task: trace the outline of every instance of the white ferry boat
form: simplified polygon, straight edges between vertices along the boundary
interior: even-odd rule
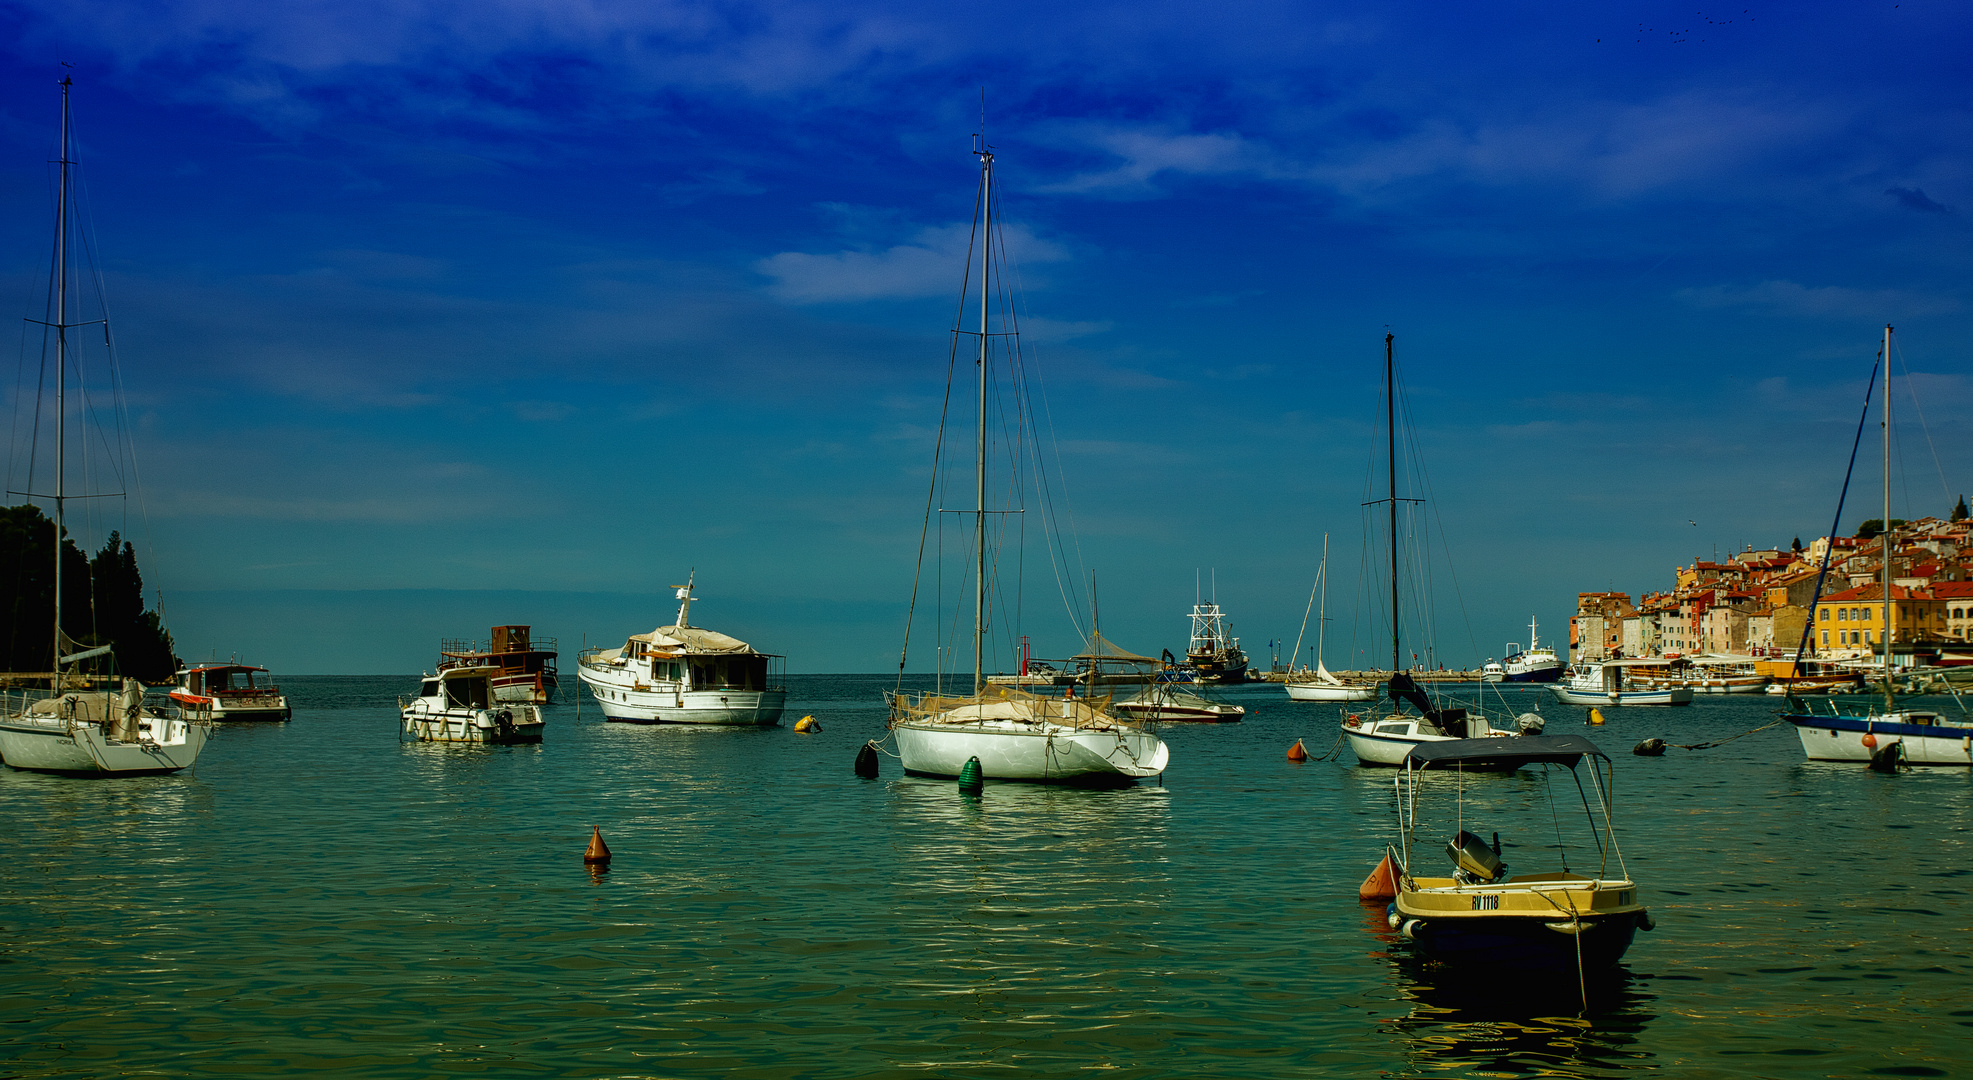
[[[691,577],[676,593],[681,602],[675,624],[632,636],[620,648],[584,650],[579,656],[578,676],[590,689],[608,720],[635,723],[676,723],[739,726],[767,726],[779,724],[787,697],[778,655],[760,653],[742,640],[688,624],[693,585]]]
[[[1530,644],[1526,651],[1521,651],[1514,642],[1508,645],[1502,672],[1505,682],[1554,683],[1562,677],[1566,667],[1552,646],[1546,646],[1539,643],[1536,621],[1531,616],[1530,627]]]
[[[493,667],[454,667],[422,678],[419,696],[407,702],[399,699],[403,733],[421,741],[475,743],[497,745],[542,742],[544,725],[539,708],[530,704],[496,702],[493,697],[491,679],[500,669]]]

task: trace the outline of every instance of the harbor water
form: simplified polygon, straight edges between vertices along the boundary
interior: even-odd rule
[[[882,732],[881,676],[794,676],[784,727],[741,730],[612,725],[565,687],[540,746],[484,748],[398,742],[394,700],[411,678],[291,678],[292,723],[223,725],[191,775],[93,782],[0,770],[6,842],[0,875],[0,1072],[8,1076],[668,1077],[1311,1076],[1823,1077],[1964,1075],[1973,1030],[1973,778],[1962,768],[1879,775],[1856,765],[1808,763],[1785,724],[1711,749],[1632,757],[1639,739],[1702,744],[1773,722],[1777,698],[1708,697],[1687,708],[1610,708],[1600,728],[1538,690],[1509,690],[1517,710],[1539,703],[1550,733],[1585,733],[1614,758],[1618,839],[1657,928],[1639,935],[1620,972],[1581,987],[1452,984],[1412,959],[1356,889],[1394,834],[1392,772],[1285,756],[1297,737],[1317,756],[1336,739],[1336,706],[1290,704],[1274,685],[1226,691],[1251,711],[1243,724],[1166,727],[1174,764],[1162,782],[1106,792],[991,784],[975,799],[949,783],[904,778],[891,757],[873,782],[851,774],[857,748]],[[1540,842],[1500,822],[1509,863],[1540,870]],[[593,824],[616,852],[605,873],[581,860]],[[1511,796],[1541,783],[1527,773],[1472,781]],[[805,713],[822,721],[816,735],[790,730]]]

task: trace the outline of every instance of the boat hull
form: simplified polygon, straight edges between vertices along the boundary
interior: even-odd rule
[[[280,722],[290,720],[293,712],[284,696],[237,701],[228,701],[222,697],[195,694],[181,689],[174,689],[167,696],[189,719],[232,722]]]
[[[1902,742],[1905,762],[1914,765],[1973,766],[1973,728],[1944,725],[1904,724],[1877,718],[1791,714],[1783,717],[1795,726],[1807,757],[1811,760],[1867,763],[1874,752],[1890,742]],[[1865,735],[1873,737],[1874,748],[1863,745]]]
[[[675,683],[639,684],[629,679],[616,679],[614,671],[597,672],[585,665],[579,673],[608,721],[645,724],[689,724],[719,726],[771,726],[779,724],[786,707],[785,689],[739,690],[724,688],[685,690]]]
[[[169,774],[192,766],[208,738],[210,729],[204,724],[181,719],[152,718],[152,724],[162,728],[163,739],[126,742],[106,738],[99,725],[52,723],[17,717],[0,720],[0,757],[9,767],[19,770],[89,777],[130,776]]]
[[[1429,958],[1464,967],[1487,968],[1499,972],[1554,971],[1594,970],[1616,965],[1631,945],[1644,913],[1630,911],[1571,919],[1548,915],[1437,916],[1404,918],[1400,931]]]
[[[1134,721],[1149,722],[1237,723],[1243,720],[1245,709],[1235,706],[1212,708],[1177,705],[1147,705],[1113,704],[1111,710],[1125,715]]]
[[[524,706],[518,709],[508,708],[480,710],[456,709],[434,711],[411,708],[401,712],[403,733],[416,741],[492,745],[517,745],[542,743],[545,724],[532,707]]]
[[[1556,698],[1566,704],[1599,706],[1634,705],[1660,705],[1673,706],[1690,705],[1694,696],[1692,689],[1687,687],[1659,690],[1592,691],[1573,689],[1564,684],[1557,683],[1549,686]]]
[[[1043,722],[985,720],[965,723],[895,723],[892,730],[901,763],[908,774],[942,778],[957,777],[969,758],[979,758],[984,779],[1095,786],[1125,786],[1137,780],[1161,775],[1169,761],[1169,749],[1155,735],[1126,727],[1080,728]]]
[[[1419,725],[1415,718],[1377,720],[1358,719],[1355,725],[1346,719],[1341,726],[1360,765],[1378,767],[1400,767],[1412,748],[1425,743],[1454,741],[1454,736],[1418,731]],[[1495,731],[1487,726],[1473,738],[1512,738],[1512,733]],[[1503,768],[1473,769],[1468,771],[1512,771],[1519,766],[1508,766]]]
[[[1521,671],[1508,670],[1501,681],[1513,683],[1553,683],[1559,680],[1567,669],[1559,663],[1553,666]]]
[[[1315,683],[1291,683],[1284,683],[1288,697],[1296,701],[1329,702],[1375,701],[1379,694],[1377,687],[1361,687]]]

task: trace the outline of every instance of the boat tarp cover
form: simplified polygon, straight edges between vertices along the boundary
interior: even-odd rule
[[[656,649],[684,649],[701,653],[741,653],[753,651],[748,644],[735,638],[704,628],[672,625],[658,628],[648,634],[634,635],[631,640],[644,642]]]
[[[1077,661],[1131,664],[1157,665],[1161,663],[1158,659],[1134,653],[1120,647],[1103,636],[1100,631],[1092,633],[1089,651],[1070,658]]]
[[[1111,700],[1109,695],[1061,698],[1031,694],[1010,687],[992,687],[977,695],[945,695],[930,693],[907,698],[902,695],[895,699],[893,720],[906,720],[923,723],[970,723],[985,720],[1010,720],[1026,723],[1049,723],[1080,727],[1109,727],[1117,723],[1107,712]]]
[[[1553,763],[1574,767],[1584,755],[1608,758],[1585,737],[1573,735],[1554,736],[1515,736],[1428,742],[1413,746],[1406,758],[1417,768],[1470,764],[1497,765],[1517,762],[1526,764]]]

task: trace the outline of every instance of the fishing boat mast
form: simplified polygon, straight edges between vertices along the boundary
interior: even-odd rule
[[[975,550],[976,560],[975,620],[973,640],[974,695],[984,690],[983,658],[986,605],[986,555],[984,539],[984,523],[986,514],[987,394],[987,369],[989,338],[988,316],[992,202],[991,189],[992,151],[982,140],[975,152],[981,159],[982,175],[980,193],[981,239],[979,335],[977,359],[977,436]]]

